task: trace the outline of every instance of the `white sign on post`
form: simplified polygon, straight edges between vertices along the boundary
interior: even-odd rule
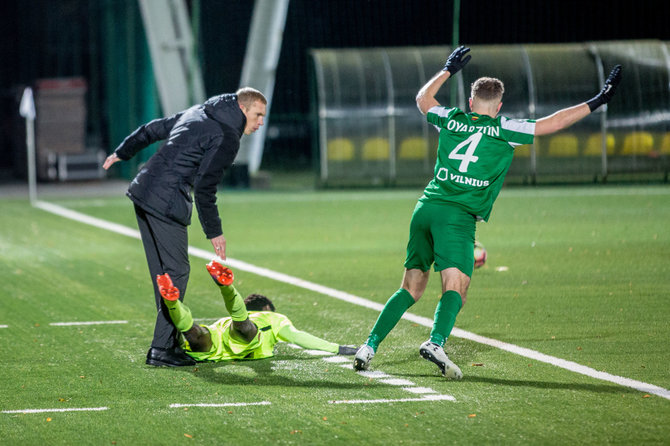
[[[26,87],[22,96],[19,109],[20,115],[26,119],[26,147],[27,153],[28,175],[29,197],[31,205],[34,205],[36,201],[36,184],[35,151],[35,141],[34,122],[36,117],[36,113],[32,89],[31,87]]]

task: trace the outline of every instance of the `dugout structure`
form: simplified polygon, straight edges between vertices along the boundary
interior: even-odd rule
[[[619,62],[624,67],[623,78],[613,102],[568,129],[553,135],[538,137],[533,145],[518,148],[507,179],[512,182],[530,183],[610,181],[620,179],[657,179],[667,182],[670,169],[670,48],[667,41],[646,40],[557,44],[471,46],[473,60],[444,85],[437,98],[444,106],[458,106],[465,110],[471,83],[480,76],[498,77],[506,84],[501,115],[513,118],[539,118],[591,98],[598,92],[612,67]],[[312,116],[315,127],[313,145],[318,163],[319,181],[322,186],[424,185],[431,177],[436,155],[438,133],[419,112],[415,103],[415,94],[443,65],[452,48],[441,46],[361,49],[315,49],[310,51],[313,76]]]

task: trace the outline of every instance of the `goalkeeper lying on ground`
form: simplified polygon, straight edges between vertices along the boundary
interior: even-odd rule
[[[207,266],[208,271],[220,289],[229,317],[222,318],[210,325],[198,325],[194,323],[190,309],[179,300],[179,291],[173,284],[168,274],[158,275],[157,282],[160,293],[168,309],[172,320],[176,327],[184,336],[183,350],[197,361],[221,361],[239,359],[258,359],[274,356],[274,345],[280,341],[290,342],[308,349],[314,349],[344,355],[354,355],[356,351],[355,347],[341,346],[296,329],[286,316],[276,312],[273,304],[267,297],[257,294],[251,294],[244,301],[233,285],[233,271],[213,260]]]

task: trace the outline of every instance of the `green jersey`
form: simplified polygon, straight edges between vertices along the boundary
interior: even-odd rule
[[[332,343],[295,328],[287,316],[274,312],[260,311],[262,312],[249,312],[249,318],[258,328],[258,333],[252,341],[248,342],[238,338],[232,331],[232,317],[222,318],[210,325],[205,325],[211,334],[212,346],[209,352],[192,352],[187,341],[183,340],[182,348],[192,357],[197,360],[221,361],[237,359],[260,359],[274,356],[274,347],[280,341],[293,343],[305,348],[326,351],[332,353],[338,353],[339,344]]]
[[[420,201],[431,203],[448,203],[457,205],[481,220],[487,221],[513,158],[514,148],[520,145],[533,143],[535,128],[535,120],[523,120],[466,113],[458,108],[450,108],[435,106],[428,111],[426,119],[440,131],[437,159],[434,171],[434,176],[425,189]]]

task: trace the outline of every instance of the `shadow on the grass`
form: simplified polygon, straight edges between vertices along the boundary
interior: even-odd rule
[[[455,383],[459,382],[468,383],[481,383],[499,386],[518,387],[526,387],[531,388],[591,392],[596,393],[625,394],[639,394],[640,391],[628,387],[605,383],[599,384],[559,382],[530,380],[495,378],[468,374],[467,370],[461,367],[464,373],[463,381],[454,381],[446,380],[439,373],[436,367],[422,359],[408,356],[402,360],[386,361],[379,366],[382,367],[392,365],[404,365],[414,361],[427,367],[434,370],[428,373],[411,373],[393,372],[393,375],[409,379],[418,377],[439,379],[444,382]]]
[[[637,394],[641,391],[622,386],[607,384],[599,384],[577,383],[559,382],[528,380],[512,379],[494,378],[469,375],[465,372],[462,381],[455,381],[445,380],[436,369],[434,373],[394,373],[395,376],[401,376],[410,379],[413,377],[432,378],[439,379],[451,383],[483,383],[497,386],[520,387],[543,389],[562,390],[586,392],[618,394]]]
[[[285,370],[276,370],[272,367],[278,360],[285,361],[289,360],[299,362],[308,361],[313,362],[317,359],[283,355],[278,358],[270,358],[255,360],[225,361],[214,363],[198,363],[196,372],[192,367],[178,369],[190,373],[194,377],[199,378],[215,384],[226,385],[249,385],[295,387],[344,389],[355,389],[360,388],[362,384],[351,383],[321,379],[308,380],[302,377],[294,378],[288,377]],[[233,367],[241,365],[250,368],[255,372],[255,376],[244,376],[234,371]],[[230,373],[225,372],[227,368],[231,369]]]
[[[495,378],[475,376],[464,376],[463,380],[469,382],[484,383],[494,385],[501,385],[513,387],[528,387],[542,389],[567,390],[572,391],[582,391],[598,393],[627,394],[640,393],[640,391],[622,386],[607,384],[572,383],[528,380],[508,379]]]

